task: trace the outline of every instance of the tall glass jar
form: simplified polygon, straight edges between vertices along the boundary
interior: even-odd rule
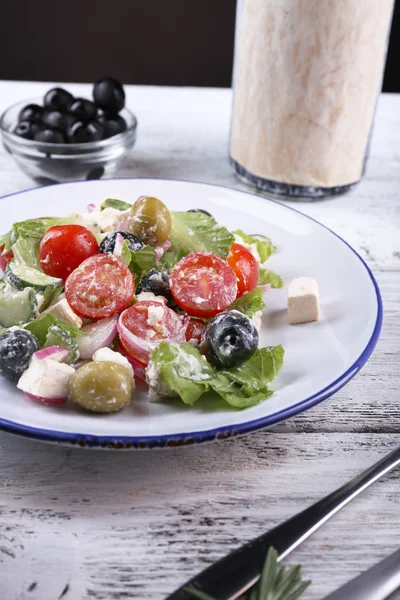
[[[374,112],[382,80],[394,0],[238,0],[233,84],[234,94],[230,146],[230,161],[239,178],[260,190],[283,197],[310,199],[346,192],[361,179],[365,167]]]

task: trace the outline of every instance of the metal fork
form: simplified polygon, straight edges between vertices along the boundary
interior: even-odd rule
[[[280,561],[284,558],[348,503],[380,478],[400,464],[400,447],[332,493],[273,529],[252,540],[210,566],[170,595],[166,600],[192,600],[193,596],[183,588],[188,587],[193,587],[220,600],[235,600],[256,583],[259,578],[268,548],[272,546],[278,551]]]

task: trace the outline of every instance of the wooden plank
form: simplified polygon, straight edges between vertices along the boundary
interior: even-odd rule
[[[351,194],[328,201],[295,206],[321,221],[349,241],[373,269],[381,289],[386,313],[382,335],[374,354],[356,378],[329,400],[311,410],[272,429],[225,442],[174,450],[137,453],[111,453],[76,450],[42,444],[0,432],[0,597],[9,600],[45,600],[118,599],[159,600],[193,574],[244,541],[282,521],[336,488],[399,444],[399,368],[400,214],[400,96],[382,96],[379,105],[367,176]],[[226,157],[231,95],[229,90],[128,87],[128,103],[139,118],[139,142],[121,170],[121,176],[185,178],[244,189],[233,176]],[[291,560],[301,562],[314,583],[304,600],[317,600],[398,547],[400,532],[398,501],[398,473],[392,473],[350,505],[292,555]],[[2,148],[0,152],[0,195],[34,186]],[[50,84],[0,82],[0,110],[26,96],[42,95]],[[90,86],[70,85],[76,95],[89,95]],[[4,211],[10,200],[2,199]]]

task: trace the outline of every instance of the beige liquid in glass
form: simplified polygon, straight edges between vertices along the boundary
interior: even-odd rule
[[[272,182],[308,187],[310,192],[303,194],[313,196],[313,188],[334,188],[351,185],[361,179],[377,97],[380,90],[387,46],[387,42],[394,0],[244,0],[237,29],[234,78],[234,97],[230,149],[230,156],[248,175]],[[278,184],[275,192],[280,193]]]

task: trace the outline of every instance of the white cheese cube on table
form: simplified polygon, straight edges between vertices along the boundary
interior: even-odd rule
[[[304,323],[318,320],[319,312],[319,300],[318,285],[314,279],[307,277],[299,277],[290,282],[288,289],[288,320],[289,324],[293,324]]]

